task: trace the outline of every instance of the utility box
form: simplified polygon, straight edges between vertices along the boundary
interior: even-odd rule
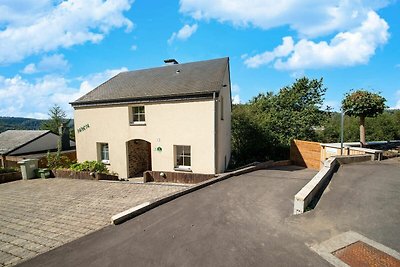
[[[38,159],[26,159],[18,162],[18,163],[20,166],[22,176],[23,180],[31,179],[36,177],[35,170],[38,169]]]

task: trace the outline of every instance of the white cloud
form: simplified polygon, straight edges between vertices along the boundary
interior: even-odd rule
[[[186,24],[176,33],[175,31],[168,40],[168,44],[172,44],[175,39],[178,39],[183,41],[186,40],[196,32],[198,28],[198,24],[194,24],[191,26],[187,24]]]
[[[24,69],[23,68],[22,73],[28,74],[32,74],[37,72],[37,69],[35,64],[33,63],[29,63],[31,64],[26,65]]]
[[[11,1],[9,0],[0,4],[0,39],[0,64],[17,62],[31,55],[43,52],[53,51],[61,47],[66,48],[87,42],[91,42],[95,43],[100,42],[109,31],[114,28],[125,27],[129,30],[133,26],[132,22],[123,15],[123,12],[130,9],[132,0],[87,0],[83,1],[79,0],[69,0],[65,1],[43,0],[35,1],[31,0],[25,1]]]
[[[245,62],[246,65],[251,68],[256,68],[262,65],[268,64],[277,58],[281,57],[285,57],[289,55],[293,51],[294,47],[294,42],[292,38],[290,37],[285,37],[284,36],[282,45],[277,46],[272,52],[268,51],[263,53],[246,59]]]
[[[248,58],[244,61],[246,65],[253,68],[273,62],[275,69],[292,70],[315,69],[329,67],[351,66],[368,63],[369,59],[375,54],[375,50],[381,45],[385,44],[389,37],[388,28],[388,24],[373,11],[370,11],[365,21],[362,22],[360,26],[346,32],[340,32],[331,39],[329,43],[325,41],[315,42],[306,39],[302,39],[294,45],[293,37],[287,37],[283,38],[283,44],[274,49],[272,52],[268,52]]]
[[[205,0],[201,1],[195,0],[180,0],[180,12],[189,15],[198,20],[204,19],[205,20],[214,19],[223,23],[227,22],[239,27],[247,27],[251,26],[263,29],[268,29],[281,26],[288,26],[297,32],[302,36],[314,37],[334,33],[332,32],[343,31],[353,28],[366,18],[369,11],[378,9],[387,5],[388,1],[371,0],[363,1],[352,1],[334,0],[330,1],[310,0],[297,1],[295,0],[283,0],[279,1],[271,0],[254,0],[250,1],[234,0]]]
[[[124,72],[129,70],[125,67],[121,67],[123,68],[117,69],[105,70],[105,71],[88,75],[87,76],[78,78],[81,82],[79,90],[75,96],[74,94],[74,100],[85,94],[107,80],[121,72]]]
[[[44,56],[37,65],[37,66],[33,63],[28,64],[23,70],[22,72],[26,74],[31,74],[39,72],[43,72],[62,71],[67,71],[69,68],[69,64],[62,54],[53,54],[55,55],[48,56]]]
[[[136,51],[138,48],[138,46],[136,45],[132,45],[131,48],[132,51]]]
[[[396,98],[397,100],[395,106],[394,105],[393,109],[400,109],[400,91],[399,89],[396,93]]]
[[[233,95],[232,96],[232,103],[235,104],[240,104],[241,102],[239,92],[240,94],[240,89],[239,85],[235,84],[232,84],[231,91]]]
[[[48,75],[42,77],[31,82],[19,75],[9,78],[0,76],[0,113],[3,116],[19,116],[26,117],[43,118],[47,117],[47,112],[52,105],[57,104],[67,111],[68,115],[72,118],[72,109],[68,102],[73,101],[93,89],[100,84],[122,71],[127,71],[126,67],[121,69],[105,70],[104,72],[96,73],[83,77],[77,78],[80,83],[79,87],[70,86],[75,79],[70,80],[60,76]]]
[[[232,84],[232,88],[231,89],[232,93],[239,93],[240,92],[240,88],[239,85],[235,84]]]
[[[251,1],[233,0],[228,1],[224,0],[180,0],[180,12],[198,20],[216,20],[222,23],[229,23],[237,27],[254,27],[266,30],[276,27],[288,27],[297,34],[285,37],[281,45],[272,50],[250,57],[246,53],[242,56],[247,66],[254,68],[274,62],[274,67],[278,69],[295,70],[313,68],[344,66],[352,66],[366,63],[374,54],[378,46],[386,43],[388,38],[388,24],[377,15],[377,10],[388,5],[391,1],[369,0],[358,0],[354,1],[338,0],[329,1],[311,0],[298,1],[292,0],[275,1],[271,0],[255,0]],[[320,41],[326,38],[335,35],[330,41]],[[318,37],[318,41],[312,40]]]
[[[232,104],[240,104],[241,102],[240,97],[237,93],[237,95],[232,96]]]

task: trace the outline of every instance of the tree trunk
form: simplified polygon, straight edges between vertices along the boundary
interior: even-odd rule
[[[362,116],[360,118],[360,139],[361,147],[365,147],[366,145],[365,128],[365,118],[366,117]]]

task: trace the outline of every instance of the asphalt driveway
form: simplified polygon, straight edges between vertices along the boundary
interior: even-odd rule
[[[341,167],[322,197],[315,210],[299,215],[293,216],[293,196],[316,172],[289,166],[273,170],[261,170],[222,181],[169,202],[118,226],[109,226],[21,264],[21,266],[332,266],[310,247],[342,234],[350,230],[395,250],[400,251],[400,229],[398,225],[400,218],[399,202],[400,188],[400,163],[397,159],[392,161],[358,163]]]
[[[300,241],[294,239],[290,234],[279,228],[293,211],[293,195],[311,179],[316,172],[291,166],[276,170],[262,170],[232,178],[212,185],[172,201],[156,208],[121,225],[108,227],[26,262],[23,266],[265,266],[283,262],[288,266],[323,266],[327,263],[318,257],[313,257],[313,253]],[[293,248],[297,253],[293,258]]]
[[[171,186],[140,184],[132,184],[81,180],[61,179],[37,179],[25,181],[17,181],[0,185],[0,266],[9,266],[30,258],[102,228],[110,224],[110,216],[141,203],[183,189],[179,186]]]

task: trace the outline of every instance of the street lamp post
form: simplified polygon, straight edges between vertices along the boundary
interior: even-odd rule
[[[341,155],[343,155],[343,142],[344,136],[343,138],[344,132],[343,134],[344,130],[344,118],[345,112],[342,107],[341,112],[341,130],[340,134],[341,144]]]
[[[343,155],[344,141],[344,117],[346,113],[347,112],[352,110],[353,109],[348,109],[344,110],[342,106],[341,111],[341,130],[340,134],[341,144],[341,155]]]

